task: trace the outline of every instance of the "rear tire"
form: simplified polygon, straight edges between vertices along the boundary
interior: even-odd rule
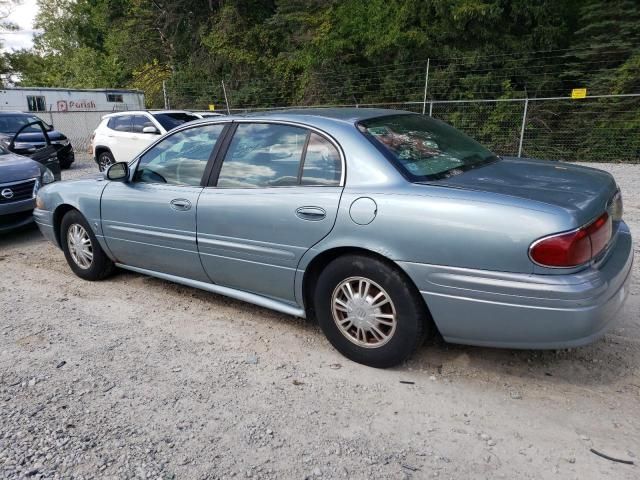
[[[432,329],[432,323],[426,307],[414,285],[399,269],[381,260],[364,255],[350,255],[337,258],[327,265],[318,278],[314,294],[314,305],[319,324],[330,343],[346,357],[356,362],[376,368],[388,368],[404,362],[423,343],[426,336]]]
[[[98,167],[100,171],[105,171],[108,167],[114,163],[115,163],[115,160],[111,152],[107,151],[104,151],[99,154],[97,159]]]
[[[64,252],[67,262],[74,273],[81,278],[91,281],[101,280],[112,274],[115,269],[115,265],[102,249],[86,219],[76,210],[71,210],[65,214],[61,222],[60,235],[60,243]]]

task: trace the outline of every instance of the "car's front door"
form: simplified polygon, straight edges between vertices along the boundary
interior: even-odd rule
[[[203,266],[214,283],[288,301],[295,301],[294,286],[296,269],[300,259],[305,252],[329,233],[333,227],[342,190],[342,160],[337,146],[323,134],[301,127],[287,124],[242,122],[234,124],[235,130],[221,164],[216,165],[209,187],[204,189],[198,203],[198,244]]]
[[[42,121],[35,121],[24,125],[18,130],[11,140],[8,146],[9,150],[20,155],[27,156],[42,164],[49,169],[57,180],[61,180],[61,169],[57,153],[57,149],[52,145],[45,126]],[[24,133],[40,133],[42,136],[42,141],[22,140],[21,135]]]
[[[108,247],[119,263],[201,281],[208,281],[199,258],[196,241],[196,205],[202,189],[201,183],[207,165],[217,142],[225,127],[223,123],[197,126],[177,132],[165,138],[141,155],[129,182],[110,182],[103,192],[101,204],[102,230]]]

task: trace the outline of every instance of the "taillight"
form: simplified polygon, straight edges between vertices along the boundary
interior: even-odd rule
[[[540,239],[533,243],[529,250],[530,257],[534,262],[542,266],[553,267],[574,267],[586,263],[596,256],[605,249],[612,236],[612,222],[607,212],[589,224],[571,232],[553,235]]]

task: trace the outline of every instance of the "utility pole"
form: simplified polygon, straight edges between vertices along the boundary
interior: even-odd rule
[[[527,115],[529,99],[528,100],[528,96],[525,100],[523,115],[521,128],[520,135],[518,151],[518,157],[522,156],[523,143],[526,124]]]
[[[162,85],[163,92],[164,106],[165,109],[169,109],[170,108],[168,98],[166,86],[166,81],[163,80]]]
[[[221,82],[225,100],[227,111],[227,112],[230,116],[230,108],[227,93],[224,82],[224,80],[221,81]]]
[[[429,73],[430,63],[430,58],[428,58],[427,62],[425,78],[424,94],[423,101],[423,105],[422,114],[424,115],[426,112],[427,92],[428,88]]]

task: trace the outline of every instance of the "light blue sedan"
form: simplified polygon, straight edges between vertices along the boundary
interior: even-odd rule
[[[557,162],[499,157],[443,122],[409,112],[372,109],[313,109],[213,118],[186,124],[162,137],[129,163],[114,163],[104,175],[53,184],[39,190],[34,216],[43,234],[63,250],[71,269],[84,280],[103,280],[118,267],[232,297],[292,315],[316,319],[332,345],[350,359],[373,367],[389,367],[404,361],[436,328],[448,342],[512,348],[554,348],[578,346],[594,341],[610,326],[626,297],[633,258],[632,239],[622,216],[622,200],[614,179],[604,171]]]

